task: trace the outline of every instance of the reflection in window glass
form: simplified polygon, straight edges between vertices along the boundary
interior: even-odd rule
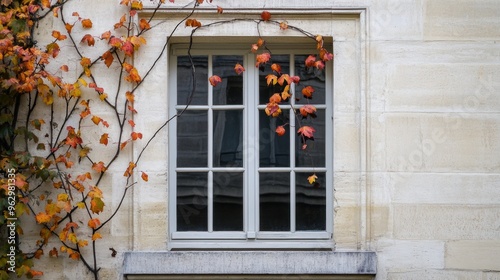
[[[273,74],[279,76],[277,73],[271,70],[270,65],[273,63],[280,64],[282,73],[290,73],[290,55],[273,55],[271,62],[267,64],[263,71],[259,71],[259,104],[265,104],[269,102],[269,98],[275,93],[281,93],[283,90],[285,85],[281,86],[279,84],[273,85],[268,86],[266,76],[269,74]]]
[[[188,56],[179,56],[177,59],[177,103],[180,105],[187,105],[190,97],[191,97],[191,105],[206,105],[208,100],[207,96],[208,88],[208,56],[192,56],[195,68],[195,78],[196,86],[195,91],[192,97],[191,94],[193,87],[193,81],[191,63]]]
[[[236,73],[234,68],[237,63],[243,65],[243,56],[213,56],[213,74],[222,78],[222,82],[213,88],[213,105],[243,105],[243,76]]]
[[[243,167],[243,110],[221,110],[219,111],[214,111],[213,146],[213,163],[214,167]]]
[[[303,104],[311,103],[318,104],[325,104],[325,73],[324,69],[320,70],[315,67],[305,67],[305,61],[308,55],[295,55],[295,75],[300,76],[300,82],[295,88],[296,98],[299,98],[296,103]],[[313,98],[309,100],[302,97],[301,90],[306,86],[312,86],[314,89]]]
[[[316,113],[317,118],[312,118],[309,116],[305,119],[301,119],[301,125],[306,126],[312,126],[315,130],[314,137],[314,141],[307,140],[307,149],[305,150],[302,149],[303,139],[300,135],[296,137],[296,167],[325,167],[326,160],[325,155],[326,155],[325,128],[325,110],[318,109]]]
[[[243,173],[214,172],[213,177],[213,231],[243,231]]]
[[[206,167],[208,160],[207,156],[208,130],[207,118],[208,116],[206,111],[185,111],[177,120],[177,167]]]
[[[177,173],[177,231],[207,231],[207,218],[208,214],[207,203],[207,173]]]
[[[260,224],[260,231],[290,231],[290,173],[286,172],[281,173],[259,173],[259,202],[260,206],[259,210]]]
[[[312,185],[308,183],[307,178],[312,173],[296,173],[296,228],[298,231],[317,230],[326,230],[326,198],[325,173],[315,173],[318,178],[314,184]]]
[[[288,117],[289,115],[288,110],[284,111],[279,118],[269,117],[262,109],[259,113],[259,147],[260,151],[259,153],[260,167],[290,167],[290,130],[289,126],[285,126],[286,133],[282,136],[278,136],[275,131],[278,126],[288,123]]]

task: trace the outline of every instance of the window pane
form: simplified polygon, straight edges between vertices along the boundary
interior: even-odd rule
[[[317,177],[316,182],[312,185],[308,182],[307,177],[311,175],[310,173],[296,173],[296,229],[301,231],[316,230],[326,230],[326,196],[325,173],[316,173]]]
[[[259,211],[260,219],[260,231],[290,231],[290,173],[259,173],[259,179],[260,207]]]
[[[243,231],[243,173],[227,173],[215,172],[213,175],[213,193],[213,231]]]
[[[289,111],[285,109],[280,117],[268,117],[264,110],[259,110],[259,157],[260,167],[289,167],[290,163],[290,130],[289,126],[285,126],[286,133],[282,136],[278,136],[275,131],[278,126],[288,123]]]
[[[314,136],[314,141],[310,140],[306,140],[307,149],[303,150],[302,147],[304,140],[301,136],[296,136],[296,167],[325,167],[326,144],[325,139],[326,134],[325,131],[325,110],[318,109],[316,113],[317,118],[312,118],[309,116],[305,119],[301,119],[301,126],[310,126],[315,129]]]
[[[207,217],[208,212],[207,203],[207,173],[177,173],[177,231],[207,231]]]
[[[187,105],[193,88],[193,81],[191,63],[188,56],[179,56],[177,59],[177,105]],[[195,68],[195,78],[196,88],[192,98],[191,105],[206,105],[208,100],[207,94],[208,86],[208,56],[194,56],[192,57]]]
[[[213,105],[237,104],[242,105],[243,103],[243,76],[236,73],[234,68],[237,63],[243,65],[243,56],[213,56],[213,74],[222,78],[222,82],[213,88]]]
[[[264,68],[261,67],[259,73],[259,104],[265,104],[269,102],[269,98],[275,93],[281,93],[283,90],[285,85],[281,86],[279,84],[273,85],[268,86],[266,76],[269,74],[273,74],[279,77],[277,73],[271,70],[271,64],[275,63],[281,66],[281,72],[284,73],[289,74],[290,56],[288,55],[272,55],[271,61],[264,65]]]
[[[207,155],[208,131],[208,116],[207,111],[185,111],[181,116],[177,118],[177,167],[206,167],[208,163]]]
[[[320,104],[325,104],[325,73],[324,69],[320,70],[315,67],[305,67],[305,61],[308,55],[295,55],[295,71],[296,75],[300,77],[300,83],[296,86],[295,90],[296,94],[295,98],[301,98],[296,103],[305,104],[309,103]],[[307,86],[311,86],[315,89],[312,99],[308,100],[302,96],[302,89]]]
[[[243,110],[222,110],[213,112],[214,119],[213,136],[213,167],[243,167]]]

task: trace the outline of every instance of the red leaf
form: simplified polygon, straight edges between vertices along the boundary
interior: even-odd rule
[[[106,168],[103,162],[101,161],[97,163],[95,163],[92,165],[92,169],[99,173],[102,173],[106,171]]]
[[[222,82],[222,80],[219,76],[215,75],[214,75],[209,78],[209,80],[210,84],[214,87],[221,82]]]
[[[310,55],[306,58],[305,63],[306,67],[311,67],[315,66],[316,58],[316,56],[312,55]]]
[[[100,139],[100,143],[106,145],[108,144],[108,141],[109,137],[107,133],[105,133],[101,135]]]
[[[282,136],[284,135],[286,131],[284,127],[285,126],[278,126],[275,131],[278,136]]]
[[[315,131],[316,130],[312,127],[308,126],[303,126],[299,128],[297,132],[298,134],[310,139],[314,138],[313,135]]]
[[[141,19],[139,23],[139,26],[141,30],[151,29],[149,28],[151,28],[149,22],[145,19]]]
[[[265,21],[269,21],[271,18],[271,14],[267,11],[263,11],[261,14],[261,19]]]
[[[307,117],[308,115],[312,115],[314,116],[316,112],[316,107],[315,107],[312,105],[307,104],[307,105],[302,106],[299,110],[300,112],[303,117]]]
[[[315,90],[314,89],[312,86],[307,86],[302,89],[302,93],[305,98],[310,99],[312,98],[312,92],[313,94]]]
[[[188,26],[195,28],[198,27],[200,27],[203,25],[200,22],[195,19],[187,19],[185,23],[186,28]]]
[[[132,132],[131,135],[132,140],[142,139],[143,135],[142,137],[142,133],[134,132]]]
[[[148,180],[148,175],[144,172],[142,172],[141,177],[146,183]]]
[[[85,41],[88,45],[89,46],[94,46],[95,42],[95,40],[93,36],[89,34],[87,34],[82,38],[81,43],[85,43]]]
[[[270,53],[266,53],[268,52],[264,53],[263,53],[256,56],[256,67],[258,67],[262,64],[263,64],[267,63],[270,59],[271,57]]]
[[[105,65],[109,68],[113,61],[114,61],[114,57],[110,51],[106,51],[101,57],[102,60],[104,60]]]
[[[245,69],[241,64],[237,63],[234,68],[235,71],[238,75],[242,74],[245,70]]]
[[[223,8],[219,6],[217,6],[217,13],[222,14],[223,12]]]

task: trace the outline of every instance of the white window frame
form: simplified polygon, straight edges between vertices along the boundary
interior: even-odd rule
[[[249,44],[227,44],[223,45],[201,44],[191,49],[191,55],[209,55],[208,76],[212,75],[212,55],[243,55],[245,71],[243,74],[243,105],[223,105],[225,109],[244,109],[243,156],[248,157],[246,150],[250,147],[254,147],[253,164],[248,164],[249,160],[244,160],[244,167],[226,168],[176,168],[177,144],[176,140],[177,122],[175,118],[169,125],[169,215],[169,240],[168,245],[170,249],[251,248],[326,248],[333,249],[333,206],[334,202],[333,193],[333,74],[332,63],[327,63],[325,69],[325,104],[315,107],[325,110],[325,144],[326,160],[324,168],[304,168],[292,167],[280,168],[258,167],[259,161],[258,145],[259,141],[256,136],[258,132],[258,109],[263,109],[266,105],[258,105],[258,70],[255,66],[255,54],[249,52]],[[208,183],[208,232],[176,232],[177,213],[176,200],[176,171],[181,170],[186,171],[214,171],[218,170],[244,172],[243,207],[243,231],[213,232],[211,227],[213,215],[211,210],[212,200],[212,185]],[[258,232],[259,218],[259,192],[257,187],[249,187],[258,185],[257,174],[262,170],[276,172],[289,172],[293,171],[316,172],[325,172],[326,182],[326,231],[295,231],[295,185],[294,176],[291,176],[290,187],[291,221],[291,230],[284,232]],[[170,47],[169,66],[169,115],[175,114],[178,110],[183,109],[186,105],[177,105],[177,55],[187,55],[187,44],[174,44]],[[274,45],[270,48],[274,54],[290,54],[290,74],[294,71],[293,54],[313,54],[315,45],[312,41],[309,45],[300,44]],[[209,112],[209,124],[208,163],[212,165],[212,153],[211,144],[213,130],[211,116]],[[208,98],[208,105],[190,105],[188,109],[210,108],[212,104],[212,98]],[[295,119],[290,115],[290,125],[289,129],[293,130]],[[291,160],[295,159],[293,146],[291,146],[290,156]],[[213,88],[209,86],[207,95],[211,96]],[[290,133],[291,141],[294,140],[295,133]],[[290,104],[281,107],[291,109]],[[293,45],[292,51],[289,45]]]

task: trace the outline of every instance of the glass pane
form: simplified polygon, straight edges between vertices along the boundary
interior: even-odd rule
[[[290,173],[286,172],[287,173],[259,173],[259,182],[260,206],[259,210],[260,220],[260,231],[290,231]]]
[[[208,133],[208,116],[207,111],[185,111],[181,116],[177,118],[177,167],[206,167],[208,163],[207,153]]]
[[[296,229],[301,231],[318,230],[326,230],[326,196],[325,173],[316,173],[317,178],[315,183],[313,185],[309,184],[307,178],[312,174],[308,173],[296,173]]]
[[[308,55],[295,55],[295,71],[296,75],[300,77],[300,83],[296,86],[295,91],[296,93],[297,103],[302,104],[310,103],[319,104],[325,104],[325,73],[324,69],[320,70],[315,67],[305,67],[305,61]],[[312,86],[315,90],[312,96],[312,99],[307,99],[303,97],[302,93],[302,89],[307,86]]]
[[[288,123],[289,111],[284,109],[280,117],[268,117],[264,110],[259,110],[259,157],[260,167],[289,167],[290,163],[290,128],[287,124],[285,127],[285,135],[279,136],[275,133],[277,127]]]
[[[263,69],[261,66],[259,73],[259,104],[265,104],[269,102],[269,98],[275,93],[281,93],[283,90],[285,85],[281,86],[279,84],[273,85],[268,86],[266,76],[269,74],[273,74],[279,77],[279,75],[271,69],[271,64],[275,63],[281,66],[281,73],[289,74],[290,69],[289,65],[290,65],[290,55],[272,55],[271,61],[266,64]]]
[[[213,112],[214,117],[213,138],[213,167],[243,167],[243,110],[222,110]]]
[[[207,231],[208,214],[207,201],[207,173],[177,173],[177,231]]]
[[[177,59],[177,105],[187,105],[193,88],[193,80],[191,64],[188,56],[179,56]],[[207,94],[208,86],[208,56],[194,56],[192,57],[195,68],[195,80],[196,86],[195,91],[192,97],[191,105],[206,105],[208,100]]]
[[[213,56],[213,74],[222,78],[222,82],[213,88],[213,105],[237,104],[242,105],[243,103],[243,76],[236,73],[234,68],[237,63],[243,65],[243,56]]]
[[[243,173],[227,173],[215,172],[213,176],[213,193],[213,231],[243,231]]]
[[[316,113],[317,118],[312,118],[309,116],[305,119],[301,119],[301,126],[310,126],[315,129],[314,136],[314,140],[306,140],[307,147],[304,151],[302,147],[304,143],[304,139],[300,136],[296,136],[296,167],[325,167],[326,144],[325,139],[326,134],[325,131],[325,110],[318,109]]]

